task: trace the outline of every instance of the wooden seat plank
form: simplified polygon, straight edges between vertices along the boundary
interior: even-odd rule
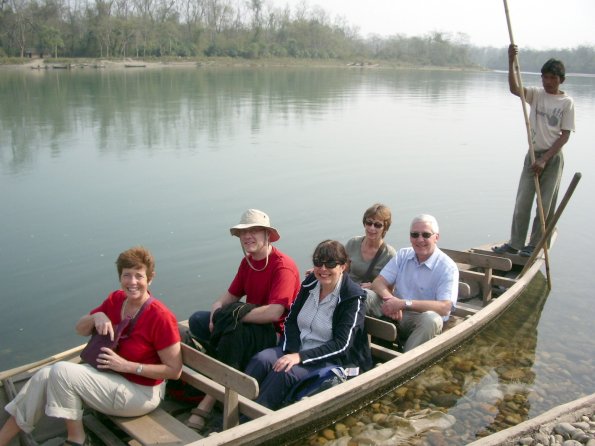
[[[182,344],[182,354],[184,364],[195,370],[196,370],[210,378],[215,378],[217,382],[221,384],[225,387],[232,388],[241,395],[254,400],[258,395],[258,383],[254,378],[219,361],[185,344]]]
[[[199,371],[209,377],[216,377],[218,382],[224,386],[225,390],[223,398],[224,407],[223,410],[223,428],[227,429],[239,424],[239,402],[238,395],[240,394],[247,398],[252,399],[257,398],[259,389],[258,383],[255,379],[185,344],[182,344],[182,352],[183,362],[189,367]]]
[[[484,274],[476,271],[460,270],[459,273],[460,278],[467,280],[473,280],[481,282],[484,278]],[[491,283],[495,286],[502,286],[508,288],[515,284],[517,280],[509,278],[498,276],[492,276]]]
[[[194,431],[159,407],[148,414],[138,417],[117,417],[111,416],[110,419],[119,427],[130,435],[144,446],[180,446],[204,438],[195,431]]]
[[[467,264],[476,267],[495,269],[501,271],[509,271],[512,267],[512,263],[511,259],[493,255],[485,254],[485,252],[480,253],[467,251],[459,251],[443,248],[441,250],[457,263]]]
[[[92,432],[102,441],[105,446],[126,446],[126,444],[119,438],[107,427],[96,417],[92,414],[87,414],[83,417],[83,421],[85,428]]]
[[[403,354],[398,351],[390,348],[385,347],[375,344],[371,344],[371,351],[374,357],[379,359],[383,361],[387,361],[399,356]]]
[[[397,329],[395,325],[391,322],[382,320],[371,316],[365,316],[365,328],[368,334],[369,335],[388,341],[392,342],[396,340],[397,336]]]
[[[480,310],[476,307],[462,303],[458,302],[455,310],[454,315],[464,317],[468,316],[473,315],[479,311]]]
[[[382,361],[387,361],[392,359],[401,354],[395,349],[380,345],[371,342],[373,337],[392,343],[394,343],[397,338],[397,328],[394,323],[370,316],[365,316],[365,326],[370,342],[370,347],[372,355]]]
[[[480,280],[478,279],[482,286],[483,290],[483,300],[485,306],[492,298],[493,269],[501,271],[510,271],[512,268],[512,261],[508,258],[498,256],[483,254],[467,251],[459,251],[447,249],[440,249],[458,264],[470,265],[472,267],[478,267],[484,269]],[[468,270],[462,269],[461,273]]]
[[[182,373],[182,379],[201,391],[214,397],[219,401],[223,401],[225,396],[225,389],[222,385],[199,373],[185,366],[184,365]],[[239,398],[239,404],[240,412],[246,415],[252,419],[273,413],[273,411],[255,402],[240,395]]]
[[[508,259],[512,262],[513,265],[524,266],[529,258],[520,256],[517,254],[510,254],[506,253],[500,254],[495,254],[494,252],[487,250],[477,248],[473,248],[471,251],[474,253],[479,254],[495,256]]]

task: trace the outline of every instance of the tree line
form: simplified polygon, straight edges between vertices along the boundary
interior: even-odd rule
[[[471,45],[467,36],[436,31],[423,36],[409,37],[398,33],[389,37],[362,37],[356,28],[340,19],[332,19],[326,11],[318,7],[309,8],[305,2],[295,8],[276,8],[261,0],[0,0],[0,57],[30,57],[34,56],[108,58],[184,58],[221,56],[253,59],[272,58],[339,59],[370,63],[377,61],[391,61],[403,65],[450,67],[485,67],[491,69],[507,69],[506,48],[478,48]],[[537,71],[548,57],[558,57],[564,61],[569,72],[595,73],[594,47],[583,47],[548,52],[528,50],[522,52],[523,70]]]

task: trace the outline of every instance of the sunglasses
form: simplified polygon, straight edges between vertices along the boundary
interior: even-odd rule
[[[375,222],[374,222],[370,220],[366,220],[365,223],[366,226],[373,226],[378,229],[382,228],[384,226],[383,223]]]
[[[417,239],[420,235],[425,239],[429,239],[432,235],[433,237],[434,233],[428,232],[410,232],[410,237],[414,239]]]
[[[328,269],[334,269],[336,266],[344,264],[340,262],[335,260],[329,260],[323,261],[319,259],[313,259],[313,262],[314,266],[319,268],[323,266],[323,265]]]

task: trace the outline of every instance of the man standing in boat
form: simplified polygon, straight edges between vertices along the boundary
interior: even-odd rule
[[[531,235],[528,244],[525,244],[531,214],[532,204],[536,193],[534,176],[538,175],[544,216],[547,228],[553,217],[564,164],[562,149],[569,139],[570,133],[575,128],[574,117],[574,104],[572,98],[559,89],[565,78],[565,68],[561,60],[549,59],[541,69],[542,88],[528,87],[523,90],[525,101],[531,106],[530,119],[532,142],[535,153],[535,163],[531,162],[530,151],[526,155],[518,187],[511,229],[511,236],[509,242],[491,248],[494,252],[500,254],[507,253],[530,257],[542,236],[542,228],[539,215],[534,216]],[[514,70],[514,61],[518,51],[517,45],[510,45],[508,53],[509,59],[509,89],[514,95],[520,96],[520,85]]]
[[[250,358],[261,350],[276,345],[279,336],[283,331],[283,323],[291,305],[298,293],[301,284],[299,271],[293,259],[270,244],[280,239],[277,229],[271,226],[269,216],[260,210],[248,209],[241,217],[239,224],[230,228],[231,234],[239,238],[244,255],[234,279],[226,292],[221,295],[211,306],[211,311],[198,311],[189,318],[189,326],[191,334],[204,345],[212,344],[212,334],[222,333],[215,314],[220,315],[221,324],[229,319],[236,328],[239,320],[247,326],[242,348],[238,348],[238,343],[231,342],[227,350],[228,356],[234,356],[234,361],[227,361],[225,357],[217,357],[222,361],[242,369]],[[187,423],[189,427],[200,430],[204,427],[216,400],[208,394],[193,411]],[[272,345],[259,345],[264,337],[261,329],[270,327],[272,334]],[[247,305],[240,308],[236,304],[245,296]],[[252,335],[259,341],[250,342]],[[221,340],[219,344],[221,354]]]
[[[383,299],[382,310],[384,315],[398,322],[398,332],[399,340],[405,351],[411,350],[441,333],[442,329],[457,301],[459,273],[455,262],[438,248],[439,228],[436,219],[430,215],[424,214],[413,218],[410,227],[411,248],[401,248],[395,257],[388,262],[372,284],[372,289]]]

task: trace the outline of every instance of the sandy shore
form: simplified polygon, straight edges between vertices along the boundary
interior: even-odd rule
[[[196,60],[184,60],[150,61],[127,59],[118,60],[96,59],[79,59],[54,61],[53,59],[32,59],[22,64],[0,65],[0,69],[49,69],[66,68],[77,69],[86,68],[116,70],[114,69],[144,69],[171,68],[224,67],[280,67],[287,66],[352,67],[359,67],[372,68],[380,65],[361,62],[349,62],[338,60],[309,60],[288,58],[251,60],[247,59],[219,57],[221,58],[207,58]]]
[[[60,68],[83,69],[81,68],[114,70],[123,69],[195,68],[217,68],[242,67],[246,68],[271,67],[325,67],[359,69],[390,68],[395,69],[434,70],[459,71],[485,71],[477,67],[446,67],[416,66],[388,61],[379,62],[359,61],[350,61],[335,59],[313,59],[279,58],[249,59],[222,57],[214,57],[212,58],[153,60],[148,61],[132,59],[60,59],[56,61],[52,59],[28,59],[26,63],[20,64],[0,64],[0,69],[53,69]]]
[[[140,68],[151,69],[168,67],[169,68],[184,67],[184,68],[201,66],[203,62],[186,60],[182,61],[166,62],[145,61],[128,59],[124,60],[106,60],[100,59],[92,60],[86,59],[74,60],[67,62],[56,62],[51,59],[33,59],[23,64],[0,65],[0,67],[15,69],[48,69],[67,68],[76,69],[85,68],[108,69]],[[207,61],[203,64],[211,64],[212,62]]]

